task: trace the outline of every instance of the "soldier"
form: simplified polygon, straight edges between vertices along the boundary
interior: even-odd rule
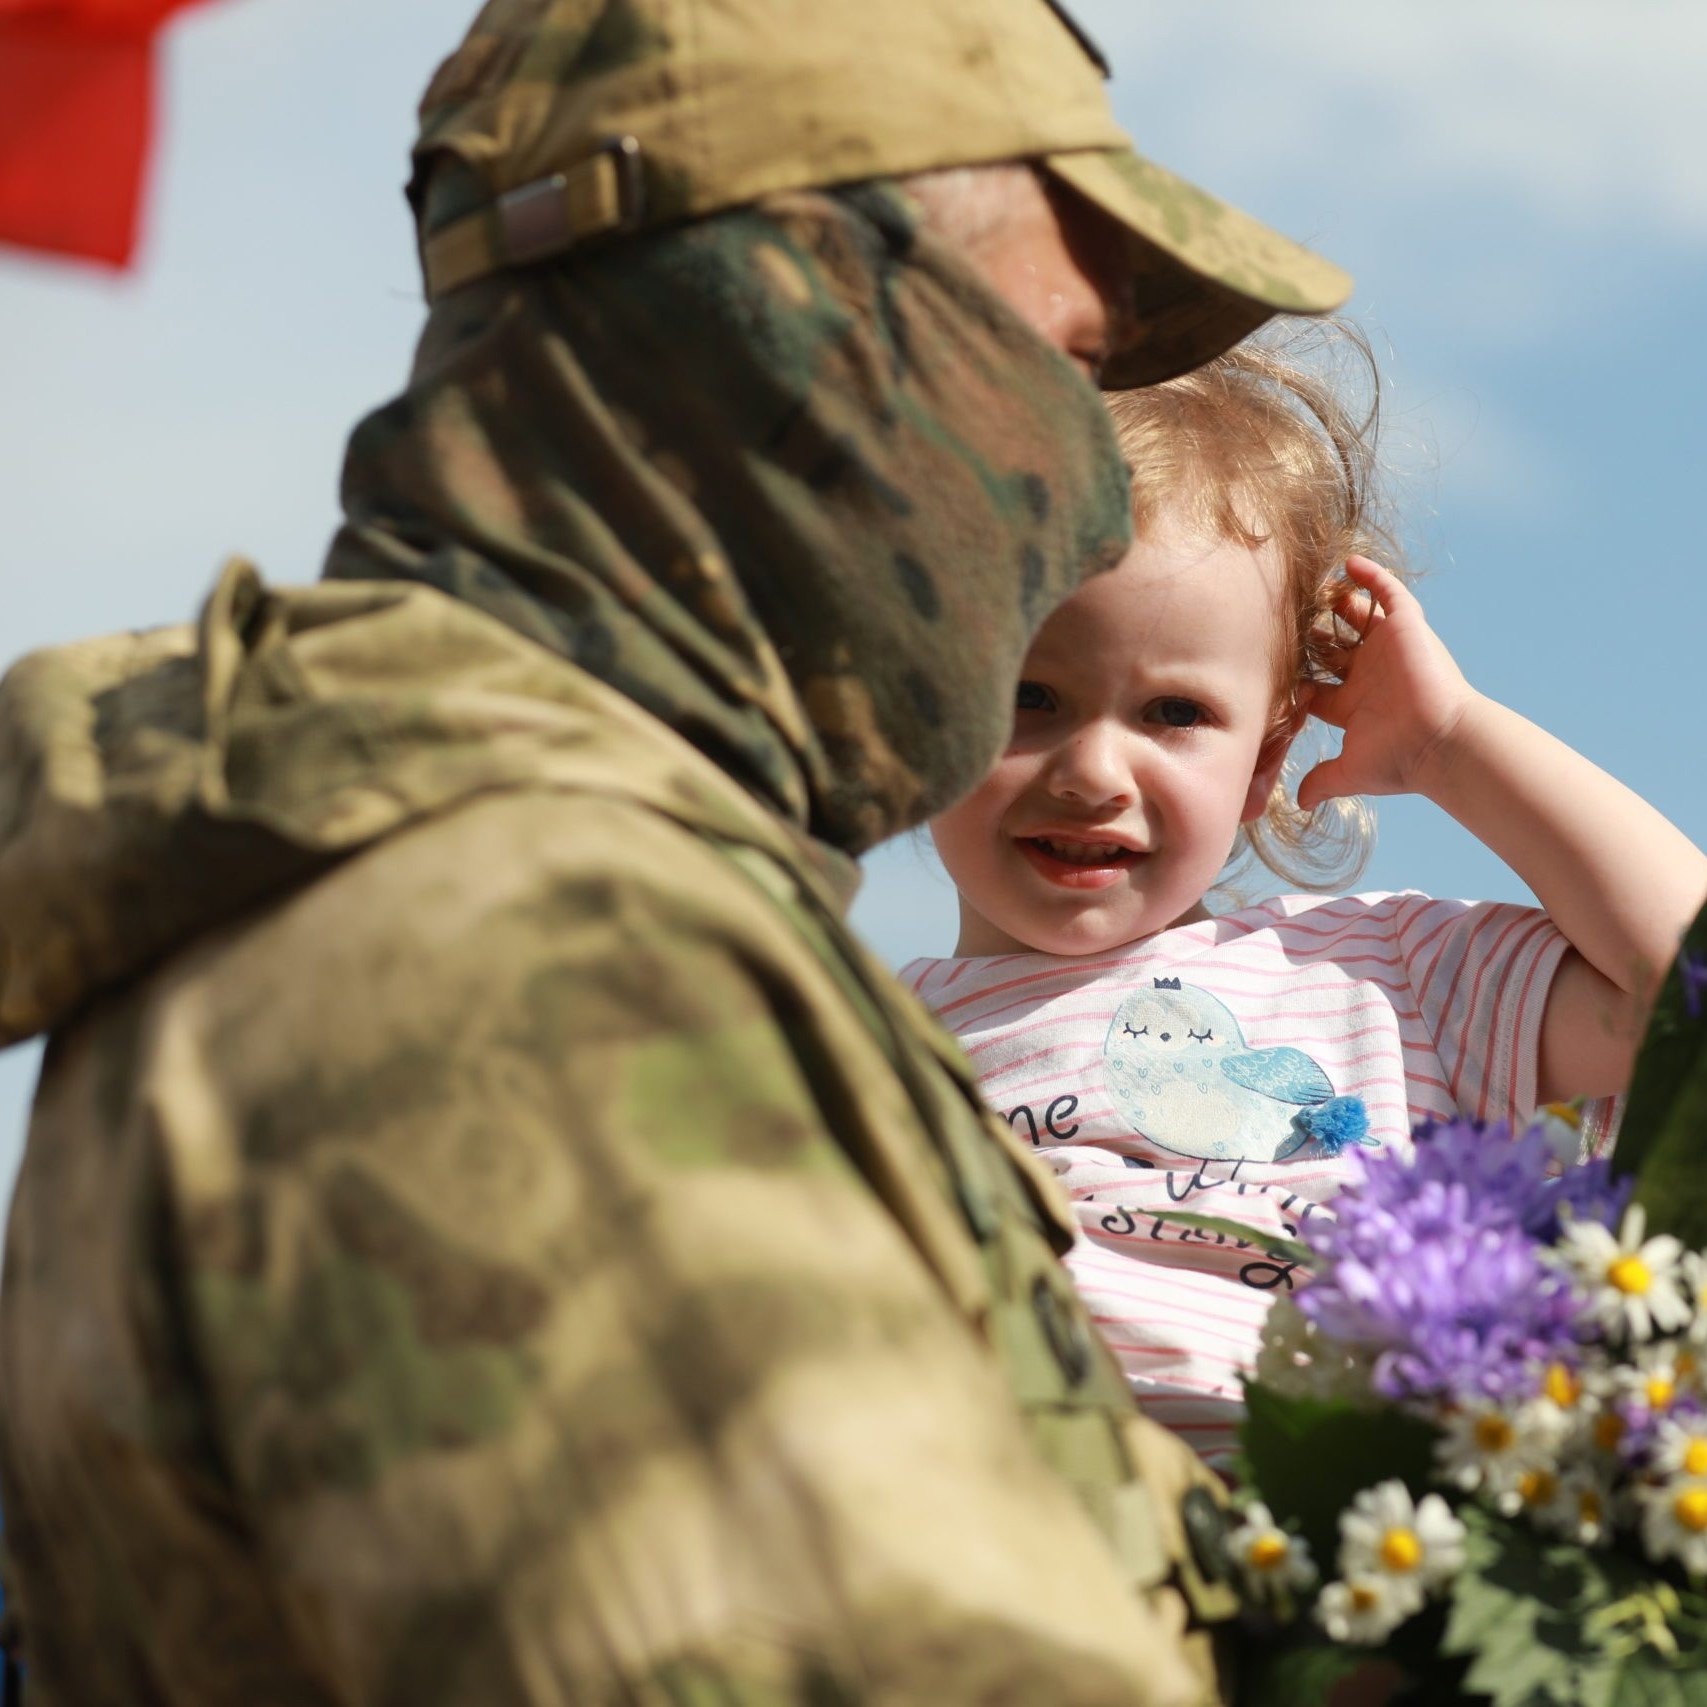
[[[981,1108],[958,1053],[847,933],[855,856],[964,791],[1004,740],[1019,657],[1043,614],[1126,543],[1125,475],[1088,373],[1128,385],[1194,365],[1283,308],[1319,312],[1344,295],[1339,273],[1129,153],[1087,44],[1047,0],[492,0],[426,94],[412,184],[431,308],[408,390],[355,430],[324,585],[282,592],[231,566],[195,628],[119,637],[25,660],[0,690],[0,1034],[52,1033],[5,1254],[0,1451],[10,1564],[36,1699],[77,1704],[1186,1703],[1216,1696],[1206,1621],[1227,1608],[1182,1537],[1190,1456],[1139,1424],[1057,1261],[1068,1226],[1050,1187]]]

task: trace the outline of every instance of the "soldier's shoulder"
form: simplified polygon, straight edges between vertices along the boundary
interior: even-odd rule
[[[691,932],[692,921],[736,930],[754,892],[718,845],[696,830],[638,801],[615,794],[522,787],[479,794],[375,842],[228,933],[219,953],[267,952],[277,970],[296,963],[274,938],[317,943],[319,954],[362,951],[386,957],[414,945],[431,950],[432,963],[446,973],[468,956],[489,961],[497,954],[493,932],[505,932],[519,962],[564,946],[572,930],[648,921]]]
[[[391,1055],[401,1064],[412,1053],[448,1054],[514,1046],[523,1028],[538,1026],[540,1049],[594,1048],[601,1036],[694,1029],[720,1013],[765,1003],[755,987],[814,978],[814,963],[764,890],[720,847],[684,823],[618,795],[518,788],[479,796],[376,843],[182,955],[159,980],[155,995],[197,1040],[196,1052],[210,1071],[265,1087],[264,1064]]]

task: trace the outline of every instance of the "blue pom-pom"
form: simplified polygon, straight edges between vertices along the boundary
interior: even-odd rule
[[[1336,1156],[1353,1144],[1374,1145],[1377,1141],[1369,1137],[1369,1123],[1363,1100],[1357,1096],[1339,1096],[1295,1114],[1292,1124],[1314,1141],[1323,1155]]]

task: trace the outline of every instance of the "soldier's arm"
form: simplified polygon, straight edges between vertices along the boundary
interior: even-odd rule
[[[741,875],[661,822],[618,812],[619,861],[523,857],[518,850],[599,842],[598,812],[519,800],[490,803],[334,874],[301,899],[265,945],[270,973],[318,955],[312,990],[268,1003],[265,1027],[226,1041],[222,1070],[243,1108],[229,1196],[186,1259],[186,1281],[240,1503],[287,1591],[287,1614],[351,1703],[419,1706],[632,1700],[1146,1703],[1194,1698],[1171,1635],[1130,1588],[1096,1530],[1032,1448],[992,1355],[831,1137],[826,1091],[840,1079],[802,995],[732,921],[753,898]]]

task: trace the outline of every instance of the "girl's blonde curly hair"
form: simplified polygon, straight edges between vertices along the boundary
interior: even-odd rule
[[[1272,735],[1282,736],[1294,719],[1303,685],[1328,677],[1324,649],[1335,638],[1335,603],[1348,588],[1342,565],[1353,554],[1373,555],[1391,567],[1397,552],[1377,491],[1378,372],[1367,340],[1354,326],[1330,320],[1251,340],[1191,373],[1159,385],[1109,394],[1107,401],[1132,477],[1135,528],[1140,536],[1164,513],[1209,534],[1257,549],[1272,541],[1282,563],[1284,584],[1276,649]],[[1343,887],[1361,872],[1373,840],[1374,815],[1361,799],[1332,800],[1307,813],[1296,803],[1294,766],[1288,763],[1262,816],[1243,829],[1231,865],[1249,853],[1287,882],[1311,890]]]

